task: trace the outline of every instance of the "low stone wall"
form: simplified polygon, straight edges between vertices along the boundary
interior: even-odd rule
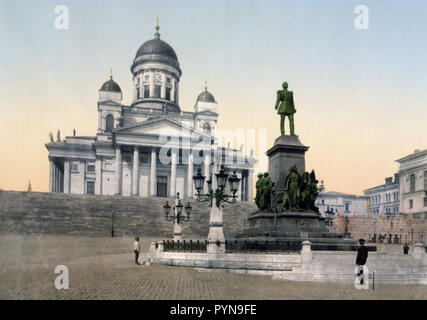
[[[206,253],[174,252],[164,252],[163,247],[163,243],[153,243],[150,249],[148,256],[151,262],[160,264],[176,266],[182,266],[213,269],[253,270],[264,271],[291,271],[292,269],[301,265],[303,258],[300,253],[280,254],[267,254],[257,253],[253,254],[237,253],[218,253],[212,254],[208,248]],[[216,246],[216,244],[210,244],[207,246]]]
[[[288,254],[236,253],[219,253],[215,254],[203,253],[175,252],[163,252],[163,243],[152,243],[148,256],[151,262],[165,265],[194,267],[204,271],[239,272],[268,275],[272,275],[273,279],[316,282],[332,282],[353,283],[356,277],[355,270],[355,263],[357,252],[341,251],[312,251],[310,241],[303,241],[301,252]],[[379,283],[414,284],[427,284],[427,253],[424,245],[420,243],[415,245],[412,254],[408,255],[398,254],[387,254],[379,252],[370,252],[366,266],[369,271],[369,280]]]

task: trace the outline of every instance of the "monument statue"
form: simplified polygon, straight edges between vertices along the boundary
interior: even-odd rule
[[[50,131],[49,132],[49,138],[51,143],[55,142],[54,141],[53,133]]]
[[[57,143],[60,143],[61,141],[60,135],[60,131],[58,128],[57,135]]]
[[[270,206],[271,198],[271,191],[274,185],[274,184],[269,176],[269,175],[266,171],[264,174],[260,173],[258,175],[258,179],[256,183],[256,193],[255,202],[257,206],[260,210],[269,209],[270,209],[271,205]]]
[[[288,86],[287,82],[283,82],[282,86],[283,90],[277,91],[277,98],[275,108],[278,112],[281,117],[280,123],[281,133],[282,136],[285,135],[285,119],[287,115],[290,125],[290,135],[295,137],[294,126],[294,118],[293,116],[296,111],[294,104],[293,95],[292,91],[287,90]]]
[[[257,178],[258,176],[258,180],[256,182],[256,195],[254,200],[258,208],[261,209],[262,206],[261,201],[261,189],[263,181],[263,175],[262,173],[258,173]]]
[[[301,191],[300,186],[301,188],[301,177],[297,170],[295,164],[291,169],[285,181],[285,187],[283,201],[282,205],[287,209],[292,210],[296,210],[301,209],[300,201]]]

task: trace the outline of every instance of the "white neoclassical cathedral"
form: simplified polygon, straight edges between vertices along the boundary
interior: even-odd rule
[[[240,201],[253,201],[253,167],[256,162],[252,155],[246,156],[239,150],[219,146],[215,134],[218,117],[217,104],[213,95],[205,89],[197,98],[193,112],[183,111],[179,105],[179,85],[181,70],[176,53],[170,45],[160,39],[159,28],[157,24],[155,37],[141,45],[131,66],[133,81],[133,103],[128,106],[122,104],[122,90],[112,78],[103,84],[99,91],[98,112],[98,131],[96,136],[67,136],[62,142],[59,135],[55,142],[51,134],[51,141],[45,145],[49,152],[50,172],[50,191],[79,194],[121,195],[126,196],[175,196],[178,191],[182,197],[194,197],[195,191],[192,177],[200,169],[204,176],[210,177],[213,164],[223,163],[228,172],[235,171],[241,180],[237,196]]]

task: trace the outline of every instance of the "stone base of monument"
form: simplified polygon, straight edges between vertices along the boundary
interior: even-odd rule
[[[312,244],[312,250],[350,251],[356,251],[358,247],[357,242],[349,238],[346,234],[337,232],[331,227],[327,225],[325,219],[318,214],[312,211],[298,211],[278,212],[260,211],[254,213],[248,218],[249,228],[244,232],[235,236],[241,241],[282,241],[297,242],[301,243],[305,240],[309,240]],[[375,248],[370,249],[375,251]]]

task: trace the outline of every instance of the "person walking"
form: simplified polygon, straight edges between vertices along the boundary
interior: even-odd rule
[[[140,237],[135,237],[134,248],[135,258],[135,262],[137,265],[141,265],[140,264],[138,261],[140,251],[139,238]]]
[[[363,244],[365,244],[365,240],[363,239],[359,239],[359,246],[356,260],[356,264],[358,267],[358,271],[359,269],[357,276],[359,277],[362,273],[363,275],[363,268],[367,260],[368,256],[368,250],[366,246]],[[364,276],[362,276],[360,283],[361,284],[363,284]]]

